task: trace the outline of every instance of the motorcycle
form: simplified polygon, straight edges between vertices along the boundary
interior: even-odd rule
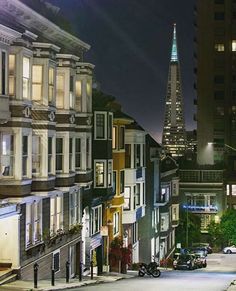
[[[158,268],[158,264],[156,262],[152,262],[148,264],[142,263],[140,264],[139,269],[138,276],[142,277],[146,274],[150,276],[153,276],[155,278],[159,277],[161,274],[160,270]]]

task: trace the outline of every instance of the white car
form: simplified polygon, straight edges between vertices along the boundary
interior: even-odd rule
[[[231,245],[233,246],[226,247],[223,249],[223,253],[227,254],[236,253],[236,246],[235,245]]]

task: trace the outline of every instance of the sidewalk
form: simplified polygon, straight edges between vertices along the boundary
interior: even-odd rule
[[[3,291],[11,290],[14,291],[30,291],[34,290],[41,291],[60,290],[65,289],[71,289],[89,285],[93,284],[106,283],[114,282],[118,280],[125,279],[133,278],[133,277],[137,276],[137,271],[128,271],[127,274],[113,273],[112,272],[104,274],[101,276],[94,276],[93,280],[90,279],[90,276],[87,276],[83,277],[82,281],[80,283],[79,279],[70,279],[70,282],[68,283],[65,282],[65,278],[55,280],[55,286],[51,286],[51,281],[49,280],[39,280],[38,283],[38,289],[33,289],[34,285],[33,281],[26,281],[18,280],[8,284],[1,286],[0,285],[0,290]]]
[[[227,290],[228,291],[236,291],[236,280],[234,280],[234,282],[233,280]]]

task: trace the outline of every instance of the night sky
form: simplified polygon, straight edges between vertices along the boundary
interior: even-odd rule
[[[182,87],[184,99],[186,128],[191,129],[196,128],[193,119],[194,108],[193,101],[195,94],[193,87],[194,79],[193,69],[194,63],[193,57],[194,47],[194,28],[193,23],[194,17],[193,8],[195,0],[46,0],[60,7],[67,18],[71,19],[71,23],[79,38],[91,45],[91,50],[86,54],[85,61],[91,62],[96,65],[95,74],[96,78],[104,92],[115,96],[122,105],[123,111],[134,117],[141,125],[159,141],[161,141],[164,113],[164,109],[168,70],[170,57],[173,23],[177,23],[177,37],[182,78]]]

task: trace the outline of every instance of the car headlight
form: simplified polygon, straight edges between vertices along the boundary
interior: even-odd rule
[[[173,264],[176,265],[177,263],[176,259],[174,262],[173,260]]]
[[[187,260],[187,264],[190,264],[191,263],[190,259],[188,262]]]

